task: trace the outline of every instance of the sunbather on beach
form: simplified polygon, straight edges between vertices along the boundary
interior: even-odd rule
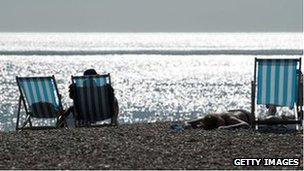
[[[202,128],[206,130],[219,129],[224,129],[245,128],[250,128],[251,123],[252,125],[253,118],[250,112],[243,110],[229,110],[228,112],[224,113],[219,113],[209,114],[207,115],[203,118],[188,122],[184,123],[186,127],[198,128]]]
[[[238,109],[240,110],[229,110],[228,112],[224,113],[217,113],[209,114],[202,118],[192,121],[186,121],[185,123],[185,127],[188,128],[202,128],[206,130],[219,129],[225,129],[246,128],[250,128],[252,124],[254,119],[250,112],[244,110]],[[280,116],[276,116],[277,110],[276,111],[277,106],[273,105],[267,105],[267,109],[268,109],[267,113],[268,115],[265,120],[268,121],[275,121],[290,120],[295,119],[284,115]]]

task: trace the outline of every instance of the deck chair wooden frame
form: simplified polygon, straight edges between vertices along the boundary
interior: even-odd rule
[[[100,122],[107,119],[111,119],[111,126],[114,122],[114,118],[113,114],[110,113],[110,107],[109,105],[107,110],[109,113],[106,114],[109,118],[101,119],[97,119],[95,120],[91,118],[89,117],[93,115],[87,113],[91,112],[82,112],[80,111],[88,111],[88,109],[83,109],[89,107],[87,106],[89,105],[93,105],[88,102],[87,102],[86,106],[83,108],[83,104],[80,99],[86,97],[79,97],[80,95],[79,91],[81,90],[77,91],[76,80],[79,79],[79,80],[83,79],[84,82],[86,78],[87,80],[93,79],[98,79],[103,78],[106,80],[104,85],[108,84],[111,85],[111,78],[110,73],[107,74],[91,76],[71,76],[72,83],[74,91],[74,98],[73,100],[74,108],[73,112],[75,120],[75,126],[78,127],[98,127],[107,126],[110,124],[97,124],[97,122]],[[94,103],[95,107],[95,112],[92,112],[91,113],[97,117],[102,117],[104,114],[102,113],[100,108],[96,109],[96,105],[100,105],[98,104],[103,102],[97,100],[100,96],[96,95],[96,93],[93,93],[87,92],[92,90],[86,90],[86,96],[90,95],[90,98],[86,99],[87,101],[91,99],[95,99],[93,103]],[[90,118],[90,119],[87,120],[83,118]],[[92,91],[96,91],[98,90],[94,90]],[[98,110],[99,112],[96,111]]]
[[[63,111],[63,109],[61,101],[61,95],[60,95],[54,75],[47,77],[20,77],[16,76],[16,79],[18,87],[20,94],[18,104],[17,119],[16,126],[16,130],[22,130],[29,129],[33,130],[38,129],[53,129],[58,128],[58,126],[62,123],[59,123],[59,118],[61,115]],[[56,119],[56,125],[52,126],[33,126],[31,119],[32,118],[32,114],[29,110],[29,106],[27,106],[27,100],[23,91],[22,90],[20,83],[20,79],[21,81],[23,79],[31,79],[35,80],[44,79],[49,79],[52,81],[56,92],[55,92],[58,99],[58,111],[56,114],[57,116],[53,118]],[[21,112],[22,104],[23,104],[25,110],[26,118],[24,122],[21,127],[19,127],[20,113]],[[42,118],[44,117],[40,118],[38,119],[44,119]],[[29,124],[29,126],[26,125]]]
[[[301,58],[295,58],[291,59],[287,58],[288,59],[274,58],[276,59],[255,58],[254,65],[254,79],[251,83],[251,112],[253,116],[254,119],[252,125],[254,129],[256,129],[258,125],[266,125],[287,124],[296,124],[300,126],[301,129],[303,118],[303,96],[299,96],[300,92],[299,88],[301,79],[303,79],[301,72]],[[296,92],[297,97],[294,106],[294,110],[295,120],[286,120],[276,121],[260,120],[256,117],[256,113],[257,99],[257,90],[257,68],[258,62],[265,61],[269,61],[272,60],[278,60],[276,61],[283,60],[288,61],[293,60],[291,61],[296,61],[297,65],[297,71],[296,69],[297,74],[297,78],[296,83],[297,87]],[[271,105],[275,105],[277,104],[273,104]],[[267,104],[262,104],[265,105]]]

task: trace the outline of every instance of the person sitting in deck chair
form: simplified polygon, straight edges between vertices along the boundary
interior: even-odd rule
[[[119,108],[117,98],[115,96],[113,87],[111,85],[107,84],[106,86],[108,89],[110,93],[109,93],[110,109],[112,111],[110,111],[113,115],[114,120],[114,124],[116,125],[118,124],[117,120],[118,118]],[[98,75],[96,71],[93,69],[89,69],[85,71],[83,75],[86,76],[91,76]],[[71,105],[63,115],[61,118],[65,120],[71,112],[72,114],[74,110],[74,109],[73,105],[72,107]],[[69,89],[69,96],[72,100],[73,99],[75,98],[74,85],[72,84],[70,84]]]

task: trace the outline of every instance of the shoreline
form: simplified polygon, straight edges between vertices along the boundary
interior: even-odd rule
[[[255,132],[251,130],[218,130],[208,131],[200,129],[189,129],[176,133],[170,129],[171,122],[164,122],[160,123],[146,123],[124,124],[117,126],[85,128],[45,130],[40,130],[16,132],[0,132],[0,169],[303,169],[303,132],[299,131],[290,133],[265,133]],[[278,158],[300,158],[300,166],[233,166],[233,158]]]

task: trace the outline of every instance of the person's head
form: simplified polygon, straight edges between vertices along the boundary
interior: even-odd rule
[[[83,72],[85,73],[82,75],[87,76],[92,76],[97,75],[97,71],[96,73],[95,69],[89,69]]]
[[[219,118],[217,116],[210,114],[206,115],[203,119],[202,122],[203,126],[202,124],[203,129],[208,130],[210,130],[218,128],[218,122]]]
[[[266,105],[266,107],[268,110],[268,115],[275,115],[277,111],[276,108],[276,106],[274,105]]]

